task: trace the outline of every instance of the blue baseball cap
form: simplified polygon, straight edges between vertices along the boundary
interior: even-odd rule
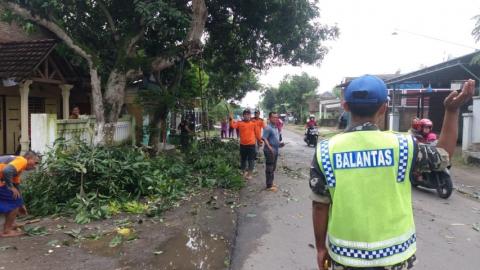
[[[344,91],[344,98],[347,103],[354,104],[378,104],[387,102],[388,98],[388,90],[386,85],[383,80],[375,76],[369,75],[365,75],[351,81]]]

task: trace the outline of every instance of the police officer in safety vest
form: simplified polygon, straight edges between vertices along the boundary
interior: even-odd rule
[[[345,110],[351,113],[351,125],[345,132],[319,143],[311,167],[310,187],[312,191],[311,198],[313,202],[313,219],[319,269],[324,269],[327,261],[335,269],[411,269],[416,259],[416,237],[412,206],[410,177],[414,170],[421,170],[423,166],[431,166],[441,171],[440,164],[449,164],[444,160],[453,155],[457,142],[459,107],[472,97],[476,82],[472,80],[466,82],[461,93],[454,91],[445,100],[445,114],[443,126],[437,147],[419,144],[411,135],[380,131],[376,124],[378,120],[383,119],[387,110],[388,94],[387,88],[383,81],[375,76],[365,75],[350,82],[344,91],[342,104]]]

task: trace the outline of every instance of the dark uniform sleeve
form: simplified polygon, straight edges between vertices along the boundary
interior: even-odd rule
[[[3,179],[2,179],[5,183],[7,187],[12,187],[13,185],[12,180],[16,175],[17,177],[17,171],[15,167],[11,165],[7,165],[3,170]]]
[[[310,169],[310,178],[309,185],[312,192],[310,196],[311,199],[316,202],[327,204],[331,204],[331,198],[330,194],[328,190],[326,179],[324,175],[319,166],[316,153],[314,155]]]

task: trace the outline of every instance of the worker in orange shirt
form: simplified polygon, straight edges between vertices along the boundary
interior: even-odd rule
[[[262,129],[266,126],[265,123],[264,119],[260,117],[260,112],[257,108],[254,113],[254,118],[253,116],[252,121],[254,121],[260,129]]]
[[[259,109],[255,109],[254,113],[254,117],[252,119],[256,124],[258,129],[261,135],[263,131],[263,128],[265,128],[265,123],[264,119],[260,117],[260,113]],[[255,150],[256,151],[255,156],[255,160],[257,160],[258,159],[259,149],[260,144],[261,146],[261,141],[257,141],[256,147]]]
[[[40,159],[37,154],[31,151],[29,151],[22,156],[0,156],[0,214],[5,214],[5,219],[3,231],[0,233],[0,237],[13,237],[22,235],[22,232],[18,230],[18,227],[15,223],[17,215],[26,215],[27,211],[23,201],[19,187],[20,183],[20,176],[23,171],[33,169],[38,164]]]
[[[243,111],[243,121],[233,121],[233,114],[230,114],[230,127],[238,128],[240,136],[240,145],[241,167],[242,172],[243,170],[243,175],[247,180],[251,180],[253,176],[253,170],[255,165],[256,151],[256,143],[258,142],[259,146],[263,145],[262,144],[261,131],[258,127],[258,123],[251,120],[251,111],[247,109]]]

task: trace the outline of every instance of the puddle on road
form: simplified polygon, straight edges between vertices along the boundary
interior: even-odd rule
[[[227,269],[226,260],[228,260],[229,250],[227,243],[221,236],[213,235],[203,232],[198,228],[189,228],[186,232],[178,234],[167,241],[157,248],[156,252],[161,254],[156,255],[151,263],[163,270],[190,270],[194,269],[198,270],[221,269]]]
[[[121,246],[123,245],[119,245],[116,247],[109,247],[110,242],[114,236],[112,233],[111,235],[107,235],[97,240],[95,240],[87,239],[82,241],[81,246],[84,249],[89,253],[90,253],[105,257],[115,257],[120,255],[121,251]]]

